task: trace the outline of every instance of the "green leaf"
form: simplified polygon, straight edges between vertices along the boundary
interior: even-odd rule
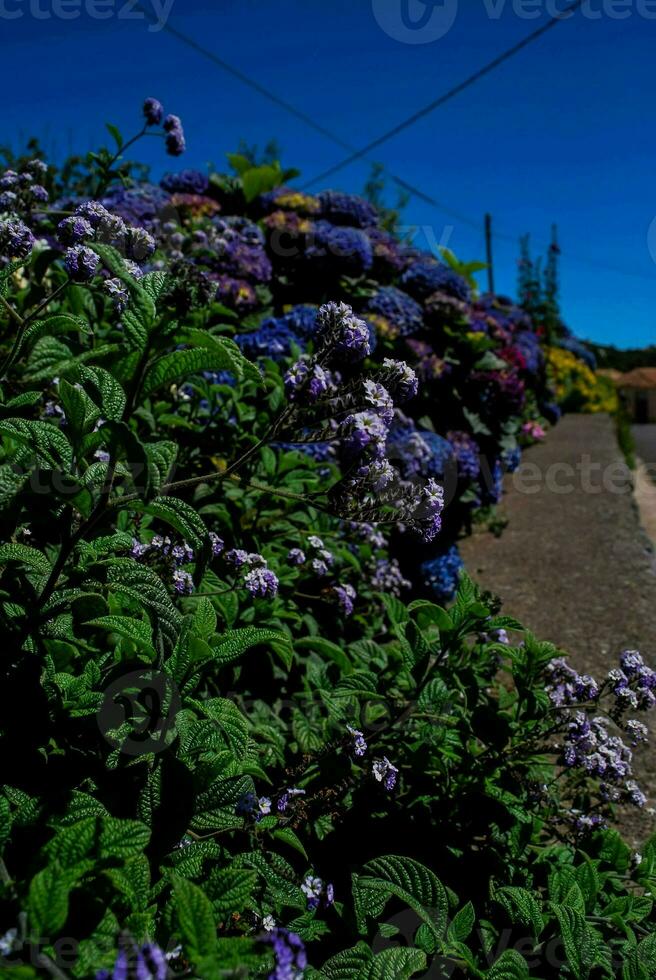
[[[48,844],[46,849],[51,861],[55,861],[63,868],[72,867],[86,857],[95,844],[97,828],[97,821],[95,816],[90,816],[58,831],[56,835]]]
[[[68,916],[68,903],[69,887],[60,867],[56,862],[49,865],[33,878],[30,885],[28,899],[28,914],[31,934],[35,940],[43,938],[51,942],[55,939],[63,927]]]
[[[30,421],[19,418],[0,420],[0,434],[7,436],[30,449],[44,467],[56,470],[63,469],[70,472],[73,460],[73,449],[64,434],[56,425],[40,421]]]
[[[418,949],[407,947],[393,947],[378,954],[373,961],[363,968],[359,975],[359,980],[407,980],[420,971],[425,971],[427,964],[426,954]]]
[[[449,940],[457,942],[464,942],[470,935],[475,923],[475,911],[471,901],[457,912],[448,928],[447,935]]]
[[[246,650],[256,646],[269,644],[274,642],[289,645],[290,641],[287,634],[272,630],[249,626],[227,632],[220,636],[213,645],[215,656],[215,661],[220,664],[231,663],[239,659]]]
[[[287,844],[298,852],[309,861],[308,855],[303,844],[296,833],[291,828],[285,827],[274,830],[272,836],[277,839]]]
[[[0,546],[0,566],[10,562],[18,562],[29,566],[37,572],[43,575],[48,575],[51,570],[51,565],[46,556],[36,549],[28,546],[17,543],[7,543]]]
[[[59,395],[65,413],[66,421],[72,432],[74,439],[78,439],[93,427],[100,416],[100,411],[86,393],[62,378],[58,388]]]
[[[145,512],[168,524],[176,530],[195,551],[209,549],[209,542],[208,531],[204,522],[194,507],[184,501],[174,497],[159,497],[148,502],[143,508]]]
[[[535,894],[524,888],[515,886],[507,886],[495,890],[494,899],[502,905],[513,925],[518,924],[531,928],[534,939],[538,938],[543,928],[544,924],[541,908],[541,903]]]
[[[149,623],[126,616],[116,615],[110,615],[88,621],[85,625],[115,633],[131,641],[148,654],[150,660],[154,661],[157,655],[152,642],[152,629]]]
[[[115,141],[117,149],[120,153],[123,147],[123,139],[121,134],[118,128],[114,125],[110,123],[105,123],[106,127],[108,131]]]
[[[129,858],[141,854],[150,841],[150,829],[140,821],[105,817],[100,820],[99,854],[103,858]]]
[[[254,167],[240,173],[241,180],[245,198],[248,203],[252,202],[258,196],[271,190],[279,185],[282,179],[282,175],[279,168],[271,165],[262,165],[264,166]]]
[[[97,394],[96,398],[102,417],[111,421],[121,421],[126,403],[126,396],[122,387],[109,371],[99,366],[88,367],[81,365],[78,369],[78,377],[83,384],[92,386]]]
[[[330,980],[357,980],[373,959],[373,954],[366,943],[360,942],[354,947],[342,951],[330,958],[323,966],[320,973],[321,977]]]
[[[529,980],[529,972],[527,963],[517,950],[510,949],[504,952],[485,975],[488,980]]]
[[[173,649],[177,640],[181,618],[160,578],[153,570],[142,565],[132,558],[112,558],[100,563],[108,568],[108,581],[111,591],[131,599],[139,609],[143,607],[155,623],[155,647]]]
[[[210,346],[188,348],[167,353],[158,358],[147,371],[143,383],[143,394],[147,396],[156,390],[207,370],[231,370],[241,378],[246,371],[259,381],[260,377],[255,366],[244,357],[237,345],[228,340],[208,337],[212,342]]]
[[[257,878],[255,870],[236,868],[217,868],[211,873],[207,888],[213,907],[219,916],[226,917],[236,913],[241,913],[252,901],[252,894],[254,890]]]
[[[434,873],[418,862],[410,858],[397,856],[385,856],[369,862],[364,866],[364,875],[354,875],[353,890],[355,909],[360,931],[365,930],[367,916],[377,917],[381,913],[390,897],[395,896],[400,899],[416,912],[438,940],[442,940],[446,934],[448,910],[448,902],[446,890]]]
[[[170,441],[158,441],[158,442],[146,444],[145,448],[148,464],[149,480],[152,493],[158,493],[169,478],[177,457],[178,446]]]
[[[210,901],[201,889],[186,879],[175,876],[174,881],[174,904],[183,940],[192,957],[205,956],[212,954],[216,948],[216,929],[213,910]]]

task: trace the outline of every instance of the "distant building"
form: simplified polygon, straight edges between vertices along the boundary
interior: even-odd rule
[[[617,388],[624,404],[632,420],[637,423],[651,423],[656,422],[656,367],[640,367],[622,375],[616,380]]]

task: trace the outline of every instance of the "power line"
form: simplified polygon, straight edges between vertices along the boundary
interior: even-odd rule
[[[331,130],[318,123],[310,116],[286,100],[276,95],[257,81],[167,22],[162,29],[233,77],[335,144],[354,155],[339,165],[339,169],[352,159],[364,158],[369,151],[369,146],[359,150]],[[483,227],[481,221],[457,211],[405,179],[391,172],[386,165],[378,163],[394,185],[439,211],[480,232]],[[510,57],[555,26],[566,15],[581,6],[585,0],[578,0],[546,24],[452,90],[452,97]],[[631,270],[587,259],[574,254],[564,253],[573,261],[622,275],[653,281],[653,277]],[[399,126],[404,129],[421,116],[437,107],[437,102],[443,104],[446,94]],[[494,231],[493,235],[495,239],[517,243],[521,235]],[[137,3],[136,6],[152,24],[152,12]],[[399,130],[397,127],[374,142],[376,146]],[[316,182],[320,177],[316,177],[310,183]],[[370,163],[379,162],[368,159]]]
[[[305,184],[304,188],[323,180],[376,149],[384,143],[445,104],[513,57],[556,26],[568,15],[574,14],[586,0],[575,0],[561,12],[551,16],[548,22],[541,26],[478,70],[437,98],[418,110],[389,130],[343,160],[324,171]]]

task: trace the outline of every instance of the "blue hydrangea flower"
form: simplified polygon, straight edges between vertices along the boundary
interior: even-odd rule
[[[502,461],[505,468],[509,473],[515,473],[521,464],[522,452],[521,447],[517,446],[512,449],[506,450],[503,454]]]
[[[300,339],[287,325],[279,320],[270,319],[264,322],[256,331],[237,335],[234,339],[246,356],[254,360],[258,357],[267,356],[275,360],[290,356],[292,343],[304,350],[304,345]]]
[[[378,225],[378,213],[376,208],[368,201],[361,197],[336,191],[327,190],[320,193],[318,199],[321,209],[320,216],[335,225],[346,226],[351,226],[359,228],[369,228]]]
[[[305,253],[306,260],[316,263],[328,273],[338,276],[358,277],[369,271],[373,264],[373,253],[370,240],[364,232],[358,228],[336,226],[327,221],[320,221],[315,224],[312,239]]]
[[[480,481],[481,491],[481,502],[484,506],[489,505],[495,505],[500,502],[503,492],[503,468],[499,460],[495,460],[491,469],[486,466],[481,469]]]
[[[176,193],[204,195],[209,187],[209,180],[208,176],[200,171],[193,169],[185,169],[176,173],[166,173],[159,182],[162,189],[171,194]]]
[[[460,478],[476,480],[480,472],[480,450],[472,436],[465,432],[459,431],[451,431],[446,435],[452,447],[458,464],[458,474]]]
[[[405,337],[421,331],[423,324],[423,312],[421,306],[405,292],[393,286],[386,286],[379,289],[377,293],[368,301],[368,310],[386,318],[398,332],[399,336]]]
[[[428,447],[430,454],[428,458],[423,461],[421,471],[423,475],[442,479],[454,464],[455,458],[454,448],[449,440],[428,430],[418,429],[419,434],[424,444]]]
[[[544,359],[539,340],[536,334],[531,331],[520,331],[515,334],[514,343],[523,355],[526,362],[526,370],[533,374],[537,374],[543,365]]]
[[[466,281],[449,267],[432,259],[429,258],[412,263],[402,276],[401,283],[404,289],[412,296],[418,300],[423,301],[434,292],[444,292],[464,302],[469,302],[471,298],[471,290]]]
[[[420,573],[425,586],[432,592],[439,602],[447,602],[454,598],[459,582],[459,575],[464,566],[458,547],[454,544],[448,550],[425,562],[420,567]]]

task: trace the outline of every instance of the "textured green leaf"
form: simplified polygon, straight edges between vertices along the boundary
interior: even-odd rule
[[[215,910],[219,916],[224,917],[241,912],[249,906],[255,886],[257,875],[254,870],[239,868],[222,868],[213,870],[208,883],[207,890]]]
[[[195,551],[209,547],[208,531],[202,519],[198,514],[194,507],[184,501],[174,497],[159,497],[150,501],[143,508],[145,512],[168,524],[176,530]]]
[[[142,853],[150,839],[150,829],[140,821],[107,817],[101,819],[101,827],[99,841],[99,850],[100,856],[106,858],[111,857],[128,858]]]
[[[487,980],[528,980],[529,976],[529,972],[527,964],[523,957],[514,949],[504,951],[486,974]]]
[[[290,641],[286,634],[268,629],[262,629],[250,626],[227,632],[221,635],[213,645],[216,662],[222,664],[231,663],[239,659],[245,651],[255,646],[276,642],[288,645]]]
[[[51,570],[51,566],[50,562],[43,553],[34,548],[17,543],[7,543],[0,546],[0,566],[9,562],[18,562],[29,566],[42,575],[48,575]]]
[[[320,975],[328,980],[356,980],[362,975],[362,971],[367,969],[373,958],[373,954],[367,944],[360,942],[354,947],[340,952],[329,959],[321,968]]]
[[[502,905],[509,917],[510,921],[513,925],[518,924],[531,928],[533,937],[537,939],[542,931],[544,924],[541,908],[541,904],[535,894],[525,888],[513,886],[498,888],[494,894],[494,899]]]
[[[116,615],[110,615],[88,621],[86,625],[109,631],[134,642],[140,648],[148,654],[151,660],[155,660],[157,655],[152,643],[152,629],[148,623],[131,617]]]
[[[0,433],[29,448],[35,455],[40,463],[49,468],[70,470],[73,462],[73,450],[65,435],[56,425],[40,421],[27,420],[17,418],[0,420]]]
[[[172,649],[177,639],[181,618],[160,578],[153,570],[142,565],[130,558],[112,558],[102,563],[108,566],[108,581],[112,591],[124,595],[146,610],[154,621],[156,647],[162,644],[165,648]]]
[[[143,394],[147,395],[164,386],[168,386],[190,376],[208,370],[235,370],[235,362],[233,356],[221,346],[210,348],[194,348],[175,351],[165,354],[152,364],[146,373],[143,384]]]
[[[193,958],[210,955],[216,948],[216,928],[212,906],[209,900],[202,890],[192,883],[184,878],[176,877],[174,881],[174,904],[184,943]]]
[[[392,977],[396,980],[408,980],[420,971],[425,971],[427,964],[426,954],[420,950],[408,947],[393,947],[377,954],[373,961],[363,968],[359,975],[359,980],[388,980]]]
[[[68,916],[68,903],[69,887],[59,865],[54,863],[49,865],[33,878],[30,885],[28,899],[28,912],[30,931],[35,940],[42,938],[51,941],[59,934],[65,923]]]
[[[471,902],[469,902],[457,912],[448,928],[447,934],[449,939],[458,942],[464,942],[470,935],[475,923],[475,911]]]
[[[353,894],[359,930],[363,932],[366,928],[366,917],[379,915],[390,897],[395,896],[403,901],[419,915],[438,940],[442,940],[447,932],[448,899],[444,887],[433,872],[413,859],[397,856],[386,856],[367,862],[361,875],[354,876]]]
[[[58,831],[54,838],[48,844],[46,850],[51,860],[56,862],[63,868],[71,867],[86,857],[95,844],[97,831],[97,821],[95,816],[90,816]]]

